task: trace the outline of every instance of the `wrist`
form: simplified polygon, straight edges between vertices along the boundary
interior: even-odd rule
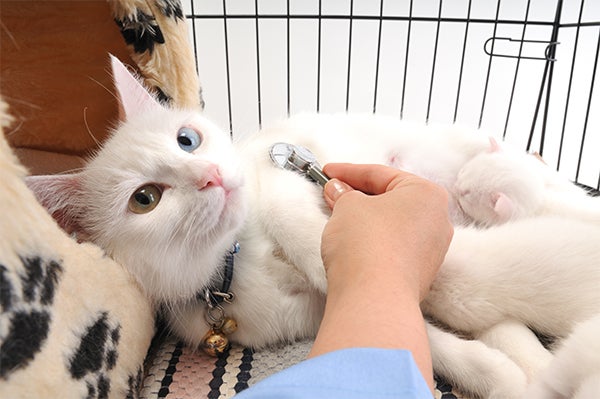
[[[356,295],[366,295],[376,298],[383,298],[388,297],[393,298],[395,303],[401,301],[407,304],[413,304],[418,307],[420,302],[420,285],[416,276],[412,273],[407,273],[406,267],[402,267],[383,259],[376,260],[372,259],[366,260],[356,258],[343,261],[330,262],[326,271],[328,283],[328,298],[341,297]]]
[[[331,351],[355,347],[365,347],[391,349],[405,349],[411,351],[423,375],[431,386],[433,380],[428,340],[419,300],[419,293],[413,284],[397,277],[360,274],[360,271],[369,268],[357,268],[358,274],[345,279],[343,265],[352,270],[352,265],[336,264],[330,272],[336,275],[330,276],[325,311],[317,336],[309,357],[317,356]]]

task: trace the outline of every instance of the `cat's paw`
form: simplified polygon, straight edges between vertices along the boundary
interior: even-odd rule
[[[525,391],[528,383],[527,377],[524,371],[513,361],[500,351],[487,347],[488,352],[482,353],[482,357],[477,378],[475,384],[480,385],[480,389],[477,393],[483,398],[490,399],[520,399]]]
[[[527,377],[521,368],[504,353],[496,349],[492,348],[477,340],[467,340],[442,330],[428,322],[427,329],[430,340],[434,371],[455,386],[461,391],[475,397],[489,399],[520,399],[526,387]]]
[[[523,394],[526,390],[527,383],[527,379],[524,373],[517,367],[511,367],[503,370],[495,376],[496,380],[486,397],[488,399],[519,399],[523,398]]]
[[[500,351],[487,347],[479,341],[467,341],[475,350],[462,352],[459,357],[449,360],[446,365],[451,369],[442,370],[439,366],[437,371],[440,375],[447,376],[458,389],[475,397],[489,399],[521,399],[527,385],[527,378],[522,369]]]
[[[530,381],[542,370],[548,366],[554,357],[541,343],[536,335],[525,325],[518,321],[509,319],[497,324],[478,334],[477,338],[487,345],[500,351],[506,355],[518,365]]]

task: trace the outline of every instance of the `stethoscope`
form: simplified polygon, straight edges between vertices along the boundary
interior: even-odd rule
[[[269,151],[272,162],[277,166],[283,169],[297,172],[306,176],[321,186],[323,186],[330,180],[328,176],[324,174],[315,156],[311,151],[304,147],[287,143],[279,142],[271,146]]]

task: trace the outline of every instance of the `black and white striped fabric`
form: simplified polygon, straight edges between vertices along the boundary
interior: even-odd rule
[[[199,351],[195,351],[173,338],[168,337],[155,340],[146,362],[146,374],[140,393],[140,399],[185,399],[189,398],[226,399],[271,375],[303,360],[310,349],[312,342],[307,341],[256,351],[234,345],[221,359],[210,357]],[[435,395],[436,399],[468,399],[453,390],[451,386],[438,380]]]

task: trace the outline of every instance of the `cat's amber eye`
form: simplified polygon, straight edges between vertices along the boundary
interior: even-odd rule
[[[181,127],[178,132],[177,141],[180,148],[187,152],[192,152],[199,147],[202,141],[202,136],[197,131],[192,128],[188,127]]]
[[[128,207],[131,212],[138,214],[143,214],[152,211],[158,204],[162,196],[162,189],[156,185],[150,184],[139,188],[130,196]]]

